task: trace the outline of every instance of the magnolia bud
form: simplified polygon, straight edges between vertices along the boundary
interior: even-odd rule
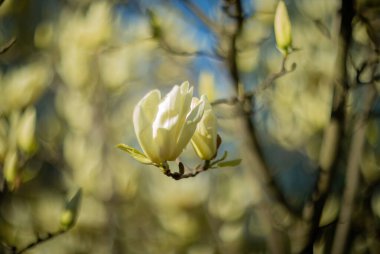
[[[8,131],[8,127],[5,121],[5,120],[0,118],[0,162],[3,162],[5,158],[7,150]]]
[[[17,142],[20,149],[27,153],[31,153],[35,150],[36,146],[35,136],[36,114],[36,110],[33,108],[28,108],[23,114],[21,118],[19,123],[18,128]]]
[[[18,185],[18,168],[19,170],[17,163],[18,159],[18,155],[16,151],[9,151],[6,156],[5,158],[4,167],[4,177],[7,183],[11,190],[15,189]]]
[[[79,207],[81,202],[82,192],[80,188],[71,199],[66,203],[65,208],[61,215],[60,222],[61,228],[62,230],[66,230],[72,227],[76,222],[78,214]]]
[[[210,160],[216,155],[217,149],[217,119],[213,110],[209,102],[208,101],[206,96],[202,96],[202,100],[205,101],[205,107],[203,116],[201,120],[198,124],[195,132],[191,140],[194,149],[198,156],[203,160]],[[197,103],[199,101],[197,98],[193,98],[193,103]]]
[[[276,40],[277,48],[285,55],[286,55],[291,51],[292,47],[292,40],[291,25],[287,10],[285,3],[281,0],[278,4],[276,9],[274,23],[275,36]]]

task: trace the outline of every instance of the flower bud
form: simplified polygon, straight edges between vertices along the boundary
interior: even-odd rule
[[[35,136],[36,114],[36,110],[33,108],[28,108],[23,114],[21,118],[19,123],[18,128],[17,142],[20,149],[27,153],[31,153],[35,150],[36,146]]]
[[[202,96],[201,100],[203,99],[205,102],[205,108],[204,113],[202,118],[198,124],[195,132],[191,140],[192,145],[195,151],[199,158],[203,160],[211,160],[216,155],[217,149],[217,119],[213,110],[209,102],[208,101],[206,96]],[[192,104],[196,105],[199,100],[193,97]]]
[[[6,156],[5,158],[4,167],[4,177],[8,185],[11,190],[16,189],[19,183],[18,180],[18,174],[19,169],[17,164],[18,160],[18,155],[16,151],[9,151]]]
[[[4,119],[1,119],[0,117],[0,163],[4,161],[7,151],[7,144],[8,136],[7,138],[8,133],[8,129]]]
[[[277,48],[285,55],[286,55],[291,51],[292,47],[292,40],[291,25],[286,6],[284,2],[285,1],[280,0],[277,6],[275,14],[274,23],[275,36],[276,40]]]
[[[60,221],[61,229],[66,230],[72,227],[76,222],[78,214],[79,207],[81,202],[82,192],[80,188],[71,199],[66,203],[65,208],[61,215]]]

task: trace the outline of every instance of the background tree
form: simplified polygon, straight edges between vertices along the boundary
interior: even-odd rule
[[[95,1],[77,0],[55,1],[6,0],[0,6],[0,66],[0,225],[1,253],[19,253],[27,246],[25,253],[255,253],[376,253],[380,244],[379,139],[378,102],[379,80],[379,4],[373,0],[316,0],[284,1],[291,28],[291,47],[282,46],[274,30],[275,14],[279,1],[243,0],[207,1],[193,0]],[[132,112],[135,105],[147,91],[158,88],[164,93],[187,79],[199,96],[206,93],[218,118],[219,132],[223,140],[220,152],[228,150],[231,157],[242,158],[241,166],[231,169],[213,169],[191,178],[175,181],[153,167],[141,165],[114,147],[119,143],[137,144],[132,122]],[[196,157],[190,146],[180,158],[192,165]],[[68,210],[78,216],[74,227],[65,223]],[[82,191],[82,201],[80,207],[78,195],[73,195],[80,187]],[[61,232],[63,225],[69,226],[58,238],[54,232]]]

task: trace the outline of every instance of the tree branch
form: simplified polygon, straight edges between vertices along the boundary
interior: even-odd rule
[[[255,127],[254,126],[250,115],[244,115],[246,116],[242,119],[244,127],[244,135],[248,137],[249,146],[253,164],[252,166],[261,176],[264,187],[269,196],[281,204],[289,214],[298,215],[297,211],[288,204],[286,199],[274,180],[273,176],[265,161],[263,152],[260,147],[257,139]],[[241,110],[245,111],[248,107],[250,111],[253,104],[254,92],[251,94],[247,92],[243,93],[239,90],[241,89],[240,78],[237,59],[238,59],[238,51],[237,42],[242,31],[244,20],[242,6],[240,0],[235,2],[238,15],[236,15],[236,29],[235,34],[232,35],[231,40],[230,53],[229,51],[228,63],[232,80],[238,95],[237,99],[232,99],[232,101],[241,101]],[[284,59],[280,72],[271,77],[259,87],[262,88],[266,87],[270,83],[281,76],[286,72],[285,67],[285,63],[286,59]],[[221,103],[222,101],[214,102],[214,104]]]
[[[21,254],[33,248],[38,245],[43,243],[56,237],[68,231],[68,230],[61,229],[56,232],[52,233],[48,233],[45,237],[38,237],[37,240],[29,244],[25,247],[17,251],[17,249],[16,248],[12,248],[12,254]]]
[[[302,253],[313,253],[313,246],[319,233],[319,224],[323,209],[325,203],[332,185],[332,181],[336,173],[343,150],[344,124],[346,119],[345,110],[346,103],[349,86],[346,64],[347,64],[349,47],[351,41],[352,29],[352,21],[354,14],[354,6],[355,0],[341,0],[341,14],[340,33],[338,45],[338,53],[336,63],[337,72],[334,84],[334,91],[330,121],[325,131],[318,166],[319,176],[315,190],[312,196],[311,204],[307,205],[304,210],[305,219],[311,223],[309,233],[309,239]]]
[[[16,42],[16,38],[13,38],[6,43],[6,44],[1,47],[0,48],[0,54],[2,54],[8,51]]]
[[[178,162],[179,172],[172,172],[168,166],[165,166],[162,170],[165,175],[174,179],[175,180],[179,180],[183,179],[197,176],[200,173],[206,171],[211,168],[211,166],[210,161],[205,161],[204,164],[196,167],[195,170],[191,170],[192,172],[185,173],[185,168],[189,171],[190,171],[187,167],[186,168],[182,162]]]
[[[247,152],[247,162],[251,167],[245,171],[249,179],[255,179],[258,175],[260,178],[261,186],[266,194],[283,208],[290,214],[296,214],[296,211],[288,204],[286,199],[282,192],[278,187],[271,172],[266,163],[256,135],[256,131],[250,115],[245,115],[245,117],[240,118],[242,125],[242,130],[246,147],[245,151]],[[254,103],[254,98],[253,94],[247,94],[242,88],[238,64],[238,41],[243,29],[244,19],[241,0],[237,0],[230,3],[234,5],[236,12],[235,18],[236,24],[235,32],[231,36],[231,40],[226,64],[229,68],[233,86],[234,86],[237,94],[237,99],[231,99],[230,102],[242,102],[238,104],[241,111],[244,112],[251,110]],[[268,250],[272,253],[282,253],[284,250],[281,242],[278,236],[278,231],[275,226],[271,213],[266,213],[264,218],[270,226],[271,229],[267,241]],[[265,202],[260,203],[261,207],[266,206]],[[218,102],[214,102],[214,105],[223,102],[222,100]]]
[[[237,96],[229,98],[223,98],[215,100],[210,104],[214,106],[221,104],[234,105],[238,103],[242,103],[247,100],[250,101],[261,92],[269,87],[273,84],[273,82],[289,73],[293,72],[296,68],[296,64],[294,62],[292,65],[290,69],[286,69],[286,65],[287,57],[284,57],[281,64],[281,68],[279,72],[272,74],[264,80],[261,84],[257,85],[255,89],[251,92],[250,91],[246,91],[239,97]]]
[[[201,10],[194,4],[190,1],[188,0],[183,0],[184,5],[200,19],[216,36],[220,37],[223,33],[222,29],[218,26],[218,24],[213,21],[202,12],[204,11]]]
[[[343,206],[341,208],[336,230],[332,249],[332,253],[337,254],[344,253],[346,245],[347,238],[351,223],[351,218],[353,210],[355,198],[357,193],[357,189],[359,185],[360,165],[363,148],[364,148],[366,131],[368,123],[368,117],[374,101],[376,97],[376,90],[373,86],[369,86],[364,101],[364,109],[357,122],[356,123],[350,147],[349,155],[348,159],[345,186],[342,201]]]

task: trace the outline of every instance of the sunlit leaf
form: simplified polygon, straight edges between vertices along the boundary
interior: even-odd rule
[[[221,158],[220,158],[216,160],[211,162],[210,164],[211,166],[215,165],[220,162],[226,159],[228,154],[228,153],[229,152],[225,151]]]
[[[224,161],[217,164],[218,167],[232,167],[237,166],[241,163],[241,159],[234,159],[236,160]]]
[[[227,157],[228,153],[226,150],[223,155],[220,159],[220,161],[225,160]]]
[[[134,148],[124,144],[120,144],[116,146],[118,147],[118,148],[126,152],[135,159],[140,162],[144,164],[152,164],[152,161],[148,158],[141,152]]]

